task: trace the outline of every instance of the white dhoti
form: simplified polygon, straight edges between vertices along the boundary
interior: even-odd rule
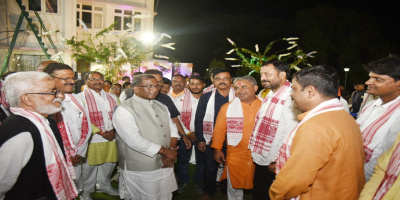
[[[120,198],[128,200],[164,200],[168,200],[172,199],[172,192],[178,189],[174,173],[173,168],[166,168],[160,169],[153,171],[130,171],[120,168],[120,175],[119,184]]]

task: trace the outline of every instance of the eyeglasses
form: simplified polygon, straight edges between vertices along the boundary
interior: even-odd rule
[[[221,80],[226,81],[227,81],[231,79],[232,78],[227,77],[223,77],[225,78],[216,78],[213,80],[218,81],[223,81]]]
[[[147,86],[136,86],[138,87],[142,87],[148,89],[146,90],[150,90],[154,88],[159,89],[162,87],[159,85],[149,85]]]
[[[54,95],[56,99],[58,97],[61,92],[60,90],[54,90],[53,92],[45,93],[24,93],[27,94],[32,94],[47,95]]]
[[[74,77],[75,78],[61,78],[53,76],[50,77],[60,79],[64,81],[75,81],[78,79]]]
[[[104,80],[104,78],[91,78],[86,80],[89,80],[87,81],[93,82],[98,81],[103,82]]]

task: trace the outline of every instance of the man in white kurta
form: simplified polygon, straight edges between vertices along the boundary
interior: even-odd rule
[[[365,160],[364,169],[367,182],[374,172],[374,168],[377,163],[377,159],[381,154],[389,149],[393,144],[397,135],[400,131],[400,59],[396,58],[385,58],[380,60],[374,61],[368,64],[366,68],[369,72],[370,79],[366,83],[367,87],[367,93],[375,96],[379,96],[379,99],[371,101],[363,107],[357,120],[356,120],[360,127],[362,133],[365,152]]]
[[[85,82],[87,86],[78,96],[84,101],[87,106],[92,126],[92,137],[89,144],[88,149],[86,162],[83,163],[82,174],[84,179],[83,184],[83,188],[84,192],[82,196],[87,199],[91,199],[90,195],[97,187],[97,191],[109,194],[115,196],[119,194],[117,190],[112,187],[110,179],[117,162],[117,148],[115,140],[115,130],[112,124],[112,115],[115,108],[118,104],[118,101],[115,95],[108,94],[103,89],[104,78],[103,75],[97,72],[90,72],[85,77]]]
[[[86,157],[88,143],[92,130],[87,108],[81,99],[73,92],[76,79],[72,68],[66,64],[58,63],[51,63],[44,68],[43,71],[52,77],[58,90],[63,94],[65,98],[62,103],[62,111],[52,116],[55,121],[56,121],[62,136],[63,141],[66,151],[66,153],[70,158],[74,166],[76,177],[75,182],[79,191],[83,191],[82,166],[81,160]]]
[[[159,199],[163,200],[172,199],[172,192],[177,189],[177,185],[173,169],[173,164],[177,154],[177,148],[170,148],[171,141],[179,138],[177,128],[170,118],[168,108],[163,104],[154,100],[157,96],[159,87],[161,87],[153,76],[145,74],[135,77],[132,84],[135,92],[134,96],[121,104],[114,114],[113,119],[113,123],[118,133],[117,138],[120,163],[120,178],[119,183],[120,197],[127,199],[146,199],[150,200]]]

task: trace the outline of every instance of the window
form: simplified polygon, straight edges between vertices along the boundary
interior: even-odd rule
[[[134,31],[137,32],[141,31],[141,19],[139,18],[135,18],[134,21]],[[135,12],[135,16],[140,15],[141,15],[141,12]]]
[[[116,9],[115,10],[114,22],[116,22],[114,30],[122,30],[122,27],[124,31],[133,27],[128,27],[127,24],[132,24],[132,10],[128,10]]]
[[[45,10],[46,13],[58,13],[58,8],[59,0],[29,0],[29,10],[33,11],[37,10],[36,11],[40,12],[43,10]],[[44,8],[46,9],[41,9]]]
[[[89,28],[102,29],[103,27],[103,19],[102,21],[103,15],[103,7],[93,5],[81,4],[77,4],[77,20],[78,19],[80,19],[86,24],[87,28]],[[78,20],[77,21],[77,27],[81,27],[81,25]]]
[[[11,64],[9,67],[8,71],[35,71],[36,69],[37,64],[41,62],[41,61],[50,60],[44,55],[38,55],[20,54],[14,54],[12,59],[11,60]]]

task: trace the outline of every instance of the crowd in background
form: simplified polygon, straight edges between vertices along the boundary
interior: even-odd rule
[[[74,71],[70,66],[52,61],[45,61],[38,64],[36,72],[11,72],[4,74],[0,83],[0,199],[76,199],[92,199],[91,194],[96,191],[126,199],[172,199],[174,193],[183,193],[191,181],[200,200],[211,199],[219,189],[224,199],[243,199],[246,191],[250,191],[254,199],[400,199],[399,185],[400,159],[400,58],[388,57],[368,63],[365,68],[369,74],[369,80],[356,80],[353,85],[355,90],[351,95],[340,85],[337,71],[330,66],[320,65],[305,68],[290,75],[290,66],[283,61],[273,60],[263,63],[260,70],[262,89],[252,76],[234,77],[228,69],[215,68],[210,71],[212,84],[206,87],[204,79],[199,75],[185,76],[176,74],[170,79],[164,77],[161,71],[153,69],[123,77],[120,83],[111,83],[98,71],[87,72],[84,77],[85,84],[77,95],[75,87],[76,79]],[[189,163],[195,164],[195,173],[190,178]],[[118,182],[118,189],[111,185],[112,179]]]

